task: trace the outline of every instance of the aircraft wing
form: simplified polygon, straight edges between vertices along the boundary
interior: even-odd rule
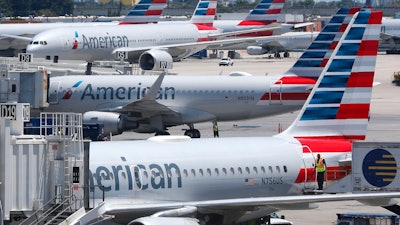
[[[282,28],[281,25],[277,24],[271,24],[271,25],[260,27],[262,28],[247,29],[247,30],[228,32],[212,34],[209,35],[209,38],[213,38],[230,37],[239,35],[244,34],[254,33],[267,31],[280,29]]]
[[[26,42],[27,43],[29,43],[32,39],[33,38],[29,36],[31,35],[21,35],[23,36],[17,35],[12,35],[4,34],[0,34],[0,39],[4,39],[6,38],[11,39],[15,40],[14,39]]]
[[[263,39],[273,39],[279,37],[279,36],[256,37],[240,38],[217,40],[211,41],[195,42],[175,44],[149,47],[150,46],[142,47],[135,47],[137,48],[126,47],[118,48],[113,51],[113,55],[117,52],[128,52],[129,61],[137,61],[140,55],[144,52],[149,50],[156,49],[169,52],[168,53],[172,56],[174,60],[178,60],[189,56],[193,54],[210,46],[218,46],[216,45],[222,46],[227,44],[236,43],[245,43],[243,42],[253,43],[258,40]]]
[[[366,204],[377,206],[389,206],[398,204],[394,198],[400,198],[400,192],[382,192],[378,193],[359,193],[331,194],[313,195],[291,196],[263,197],[229,199],[219,200],[193,201],[173,202],[157,202],[141,201],[140,199],[118,198],[113,198],[107,199],[96,208],[84,215],[75,222],[80,222],[80,224],[85,224],[92,220],[104,215],[130,215],[136,218],[146,215],[153,215],[150,217],[180,217],[185,218],[186,215],[196,212],[219,213],[231,213],[235,211],[248,211],[247,215],[262,211],[271,213],[280,210],[303,209],[308,209],[318,207],[313,203],[332,201],[339,201],[356,200]],[[145,216],[143,219],[149,218]]]

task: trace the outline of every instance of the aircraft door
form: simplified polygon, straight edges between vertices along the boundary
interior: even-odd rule
[[[282,87],[283,83],[281,80],[277,80],[273,82],[271,82],[270,87],[269,97],[270,101],[270,105],[281,105],[282,103]]]
[[[49,91],[48,89],[49,100],[49,104],[58,104],[61,97],[60,94],[60,86],[61,82],[50,82],[50,86],[49,88],[50,90],[50,87],[57,87],[55,88]]]
[[[304,184],[303,188],[305,191],[310,190],[315,190],[317,186],[316,177],[316,172],[314,168],[315,164],[315,157],[310,147],[305,145],[303,147],[302,145],[303,158],[303,162],[304,168],[303,166],[304,174]]]

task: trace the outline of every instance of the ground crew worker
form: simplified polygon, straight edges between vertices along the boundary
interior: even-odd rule
[[[317,154],[317,157],[315,161],[315,167],[317,174],[317,175],[318,190],[323,190],[323,184],[325,176],[326,166],[325,160],[322,158],[321,158],[320,154]]]
[[[214,122],[213,127],[214,138],[217,137],[219,137],[219,129],[217,123],[218,122]]]

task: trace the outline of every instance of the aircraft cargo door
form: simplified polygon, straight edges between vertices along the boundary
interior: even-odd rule
[[[49,97],[49,104],[58,104],[61,97],[60,94],[60,82],[50,82],[50,87],[57,87],[52,89],[51,93],[49,89],[48,91]]]
[[[303,158],[303,163],[304,167],[302,169],[304,173],[303,182],[304,185],[303,188],[305,192],[312,190],[315,190],[317,186],[316,177],[316,172],[314,168],[315,162],[315,157],[310,147],[305,145],[302,146]]]
[[[271,82],[270,86],[270,90],[269,95],[270,105],[281,105],[282,103],[282,84],[283,84],[281,80],[277,80],[272,82]]]

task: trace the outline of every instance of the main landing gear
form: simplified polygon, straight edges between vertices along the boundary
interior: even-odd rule
[[[201,136],[200,131],[196,129],[189,129],[185,131],[184,135],[188,136],[192,138],[200,138]]]
[[[92,62],[88,62],[86,68],[85,75],[91,75],[92,73],[92,69],[91,71],[93,63]]]

